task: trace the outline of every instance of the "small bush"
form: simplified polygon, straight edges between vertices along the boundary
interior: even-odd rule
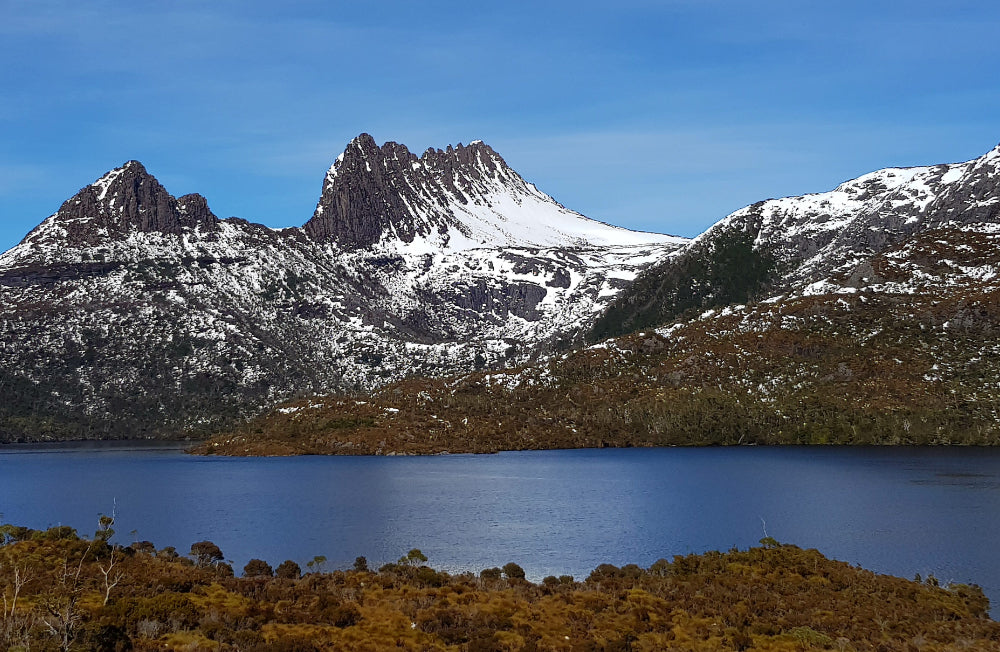
[[[259,559],[252,559],[244,566],[243,573],[244,577],[270,577],[274,575],[274,571],[268,563]]]
[[[277,577],[285,579],[299,579],[301,576],[301,568],[297,563],[291,560],[286,560],[279,565],[275,571]]]
[[[508,578],[508,579],[521,580],[525,579],[526,575],[522,567],[513,562],[511,562],[504,565],[502,569],[504,576]]]

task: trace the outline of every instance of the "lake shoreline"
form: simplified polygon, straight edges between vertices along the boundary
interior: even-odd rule
[[[887,443],[829,443],[825,444],[809,443],[781,443],[769,444],[747,443],[738,444],[716,443],[703,443],[656,445],[649,444],[614,446],[616,445],[560,447],[536,447],[504,448],[490,450],[468,449],[452,449],[426,452],[400,451],[391,450],[387,451],[362,452],[347,450],[336,450],[328,452],[300,451],[289,450],[282,446],[278,452],[268,452],[268,446],[255,446],[243,451],[235,450],[236,446],[213,446],[212,440],[207,440],[184,450],[188,454],[200,456],[278,458],[308,456],[349,457],[427,457],[457,455],[496,455],[501,453],[586,450],[587,451],[644,449],[657,450],[661,449],[752,448],[812,448],[877,449],[914,448],[931,450],[938,449],[996,449],[996,446],[959,443],[935,444]]]
[[[735,447],[521,451],[493,455],[233,457],[187,455],[180,449],[91,449],[0,450],[0,508],[5,520],[34,527],[63,524],[91,533],[96,514],[118,512],[122,540],[145,539],[180,547],[205,538],[217,542],[240,567],[254,554],[276,562],[289,557],[302,563],[317,554],[326,555],[337,568],[362,553],[379,563],[398,558],[400,548],[419,547],[449,572],[464,572],[522,559],[529,578],[564,572],[583,577],[600,562],[650,564],[660,556],[751,546],[766,533],[876,571],[904,577],[933,574],[945,581],[981,582],[987,595],[1000,605],[1000,578],[988,542],[1000,538],[1000,521],[992,508],[1000,480],[1000,450],[992,448],[745,446]]]
[[[503,453],[542,451],[657,449],[752,448],[782,448],[879,449],[910,448],[932,450],[967,449],[996,450],[996,446],[977,444],[955,443],[923,444],[899,443],[780,443],[772,444],[744,443],[740,444],[706,443],[657,445],[614,445],[559,447],[503,448],[494,450],[452,449],[427,452],[399,451],[394,450],[370,452],[339,450],[325,453],[315,452],[232,452],[230,448],[212,447],[212,439],[117,439],[101,440],[88,439],[80,440],[0,442],[0,451],[14,453],[20,452],[81,451],[177,450],[195,456],[220,457],[276,458],[319,456],[342,457],[427,457],[459,455],[495,455]]]
[[[0,568],[5,598],[15,598],[0,638],[3,647],[44,646],[57,638],[93,649],[246,650],[261,652],[367,649],[440,649],[513,650],[576,649],[597,643],[602,649],[779,650],[796,649],[905,649],[915,641],[949,646],[961,642],[966,650],[990,650],[1000,638],[1000,624],[989,617],[989,601],[977,585],[941,584],[934,576],[910,580],[869,571],[765,536],[760,547],[675,556],[647,566],[600,564],[584,578],[551,575],[536,583],[526,580],[524,569],[514,562],[473,572],[452,574],[434,569],[418,548],[374,570],[359,556],[349,570],[325,571],[326,557],[316,556],[304,569],[293,561],[250,559],[239,578],[219,547],[209,540],[192,543],[189,556],[142,540],[125,547],[109,543],[114,519],[105,519],[92,540],[80,537],[68,526],[39,531],[3,526],[0,553],[8,563]],[[47,628],[51,604],[61,604],[65,628]],[[53,570],[71,557],[77,569],[71,580]]]

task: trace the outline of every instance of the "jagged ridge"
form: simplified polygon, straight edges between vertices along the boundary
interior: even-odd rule
[[[430,151],[416,161],[397,144],[374,148],[369,136],[357,138],[333,169],[338,179],[326,187],[332,193],[351,185],[401,190],[407,168],[440,185],[433,207],[450,220],[427,237],[427,213],[355,212],[361,220],[332,239],[315,230],[315,218],[302,229],[275,230],[234,218],[219,221],[198,194],[174,198],[138,162],[130,162],[86,187],[0,259],[0,310],[9,317],[0,322],[0,385],[10,400],[0,407],[0,437],[88,437],[166,435],[192,427],[211,428],[298,393],[338,390],[367,390],[411,374],[436,375],[525,361],[577,341],[584,326],[645,266],[677,247],[684,240],[612,228],[571,213],[524,182],[484,144]],[[563,232],[547,231],[560,246],[519,233],[512,248],[502,236],[458,248],[456,241],[472,231],[466,206],[477,206],[480,231],[493,224],[493,236],[506,229],[505,219],[529,201],[563,220]],[[644,245],[601,247],[588,239],[596,224],[602,233],[624,234]],[[374,229],[380,232],[378,243],[362,248],[354,236]],[[370,173],[356,150],[383,157]],[[378,173],[398,158],[411,166]]]
[[[424,250],[517,246],[540,247],[583,247],[661,243],[681,243],[682,239],[656,234],[635,232],[597,222],[565,208],[520,177],[492,148],[480,141],[443,150],[430,148],[419,158],[402,145],[389,141],[379,148],[371,136],[364,134],[356,138],[328,171],[314,216],[303,226],[307,234],[321,242],[328,242],[347,250],[371,247],[381,243],[396,247],[422,240]]]

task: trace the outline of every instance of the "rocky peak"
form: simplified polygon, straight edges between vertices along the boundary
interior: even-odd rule
[[[205,197],[197,193],[192,193],[177,198],[177,206],[180,217],[179,222],[181,226],[192,228],[200,226],[206,229],[213,229],[219,219],[209,209],[207,201]]]
[[[304,226],[305,231],[316,240],[335,243],[348,250],[373,244],[402,217],[409,214],[398,188],[407,175],[407,169],[418,159],[403,146],[389,141],[380,148],[369,134],[361,134],[350,143],[329,170],[324,181],[322,194],[313,217]],[[405,238],[405,231],[399,234]]]
[[[600,223],[569,210],[519,176],[494,150],[481,141],[439,149],[429,148],[418,158],[403,145],[390,141],[379,147],[369,134],[362,134],[352,141],[326,174],[322,194],[313,217],[303,226],[306,233],[316,241],[332,244],[342,250],[358,250],[380,245],[395,249],[452,250],[513,246],[526,247],[578,247],[681,242],[670,236],[634,232]]]
[[[209,209],[205,198],[196,194],[186,195],[179,200],[174,197],[150,174],[140,162],[132,160],[106,174],[92,184],[81,189],[75,196],[63,203],[58,212],[28,236],[27,241],[36,236],[57,233],[50,228],[54,224],[60,226],[59,233],[75,242],[84,243],[133,231],[149,232],[178,233],[185,229],[198,228],[211,231],[218,225],[218,219]]]
[[[468,145],[448,146],[445,150],[430,148],[419,158],[404,145],[390,141],[379,147],[369,134],[361,134],[349,144],[327,173],[321,197],[313,217],[303,228],[316,240],[335,243],[346,250],[372,246],[388,234],[403,242],[411,242],[419,235],[426,236],[434,232],[445,233],[451,225],[461,228],[450,209],[451,204],[467,204],[478,199],[483,193],[483,183],[489,180],[501,180],[523,186],[523,182],[490,147],[478,140]]]

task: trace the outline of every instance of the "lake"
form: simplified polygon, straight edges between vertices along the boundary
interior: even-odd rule
[[[96,529],[98,514],[116,512],[116,541],[146,540],[186,553],[193,542],[209,539],[219,545],[238,573],[252,556],[276,564],[291,558],[303,566],[317,555],[327,556],[326,570],[350,566],[356,556],[365,555],[374,568],[419,547],[437,569],[475,571],[516,561],[534,581],[548,574],[570,574],[582,580],[599,563],[647,565],[672,555],[753,546],[765,535],[873,570],[906,577],[934,575],[942,582],[980,583],[994,604],[1000,604],[1000,564],[995,547],[1000,540],[1000,450],[977,448],[887,448],[773,447],[572,450],[422,457],[213,458],[189,456],[167,445],[0,446],[0,513],[6,522],[38,528],[67,524],[88,535]]]

